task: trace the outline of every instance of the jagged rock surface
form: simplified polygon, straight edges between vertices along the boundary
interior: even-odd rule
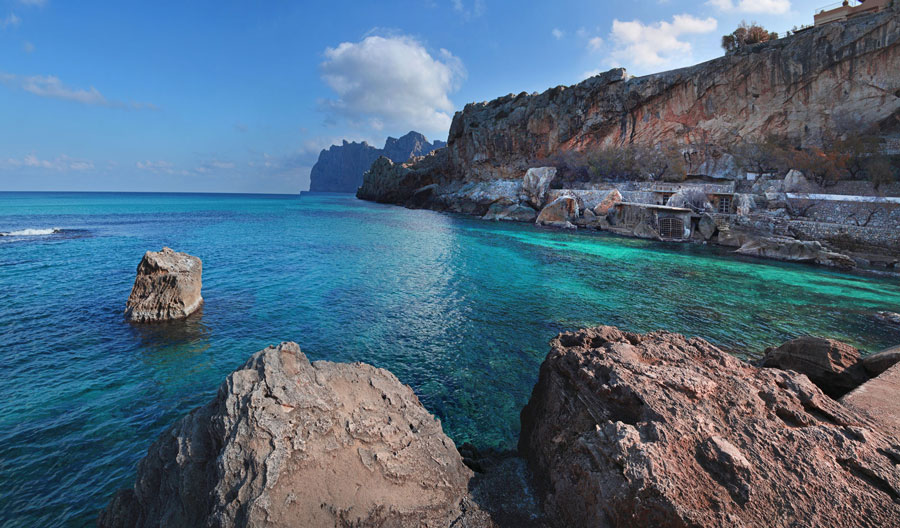
[[[164,247],[160,252],[147,251],[138,266],[136,279],[131,293],[126,303],[125,318],[133,322],[157,322],[185,318],[199,308],[203,300],[201,296],[202,280],[202,263],[199,258]]]
[[[759,363],[761,367],[795,371],[805,375],[824,392],[833,398],[837,399],[867,381],[869,377],[861,364],[859,351],[853,346],[831,339],[809,336],[792,339],[776,348],[767,349],[765,355]]]
[[[212,527],[365,526],[403,527],[446,526],[462,518],[464,526],[475,526],[465,500],[470,472],[438,422],[421,405],[415,394],[388,371],[359,363],[310,362],[295,343],[283,343],[254,354],[246,364],[227,377],[212,402],[191,412],[158,438],[140,464],[134,488],[119,492],[99,518],[100,527],[208,526]]]
[[[763,526],[800,527],[841,526],[879,527],[895,525],[900,517],[900,442],[881,431],[875,422],[827,397],[804,376],[793,372],[753,367],[701,340],[664,332],[637,335],[608,326],[559,335],[553,342],[528,405],[523,410],[519,448],[542,487],[545,510],[558,526],[634,526],[677,527]]]
[[[539,225],[559,227],[568,227],[572,225],[571,222],[579,217],[579,206],[576,199],[571,196],[561,196],[548,204],[541,210],[537,217],[536,222]]]
[[[311,169],[310,178],[310,191],[321,192],[355,193],[362,183],[364,174],[380,156],[385,156],[397,163],[404,163],[412,157],[423,156],[446,145],[441,141],[429,142],[425,136],[417,132],[412,131],[399,138],[388,137],[383,149],[378,149],[364,141],[360,143],[343,141],[341,145],[332,145],[328,150],[322,150],[316,163]]]
[[[900,23],[900,6],[879,14],[815,28],[687,68],[639,77],[629,77],[624,69],[615,69],[572,86],[559,86],[538,94],[512,94],[487,102],[471,103],[455,115],[449,133],[445,163],[432,180],[445,186],[452,181],[475,182],[496,179],[522,180],[527,170],[560,153],[632,144],[648,146],[672,144],[701,149],[706,145],[721,149],[742,138],[773,134],[789,136],[801,144],[817,144],[824,134],[848,128],[874,126],[873,133],[896,133],[900,127]],[[699,156],[700,165],[710,161]]]
[[[846,406],[869,416],[874,421],[880,424],[881,428],[896,439],[900,438],[900,396],[900,364],[895,364],[875,378],[868,381],[841,398],[840,402]],[[896,460],[899,465],[900,460]]]

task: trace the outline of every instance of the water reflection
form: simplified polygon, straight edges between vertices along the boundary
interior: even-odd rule
[[[178,363],[190,360],[205,353],[210,347],[210,340],[211,332],[209,326],[203,321],[203,305],[199,309],[186,318],[178,320],[155,323],[126,323],[129,327],[136,346],[141,352],[142,358],[149,366],[159,368],[168,368],[174,363]]]

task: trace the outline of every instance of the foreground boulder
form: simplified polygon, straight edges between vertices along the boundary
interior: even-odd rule
[[[876,353],[868,356],[862,360],[862,364],[867,373],[873,377],[878,376],[900,361],[900,346],[894,346]]]
[[[137,274],[132,291],[126,303],[125,318],[134,322],[154,322],[184,318],[199,308],[203,300],[201,296],[202,278],[202,263],[199,258],[164,247],[160,252],[146,252],[137,269]]]
[[[765,355],[759,363],[761,367],[791,370],[804,374],[825,393],[836,399],[857,387],[869,379],[860,359],[859,351],[850,345],[835,340],[816,337],[806,336],[789,341],[777,348],[767,349]]]
[[[387,371],[359,363],[310,362],[295,343],[283,343],[254,354],[247,363],[227,377],[212,402],[191,412],[158,438],[140,464],[134,488],[119,492],[99,518],[100,527],[214,526],[221,527],[448,526],[462,515],[471,471],[465,467],[452,441],[442,432],[441,425],[422,406],[412,390]]]
[[[519,448],[542,487],[545,510],[558,526],[593,526],[716,527],[727,526],[893,526],[900,517],[900,451],[897,440],[881,432],[875,422],[826,396],[806,378],[794,372],[754,367],[699,339],[663,332],[637,335],[608,326],[559,335],[553,342],[528,405],[523,410]]]

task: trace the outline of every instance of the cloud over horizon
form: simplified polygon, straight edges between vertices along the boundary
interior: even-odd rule
[[[417,130],[430,134],[446,132],[449,128],[454,108],[449,95],[457,90],[466,73],[461,61],[446,49],[440,49],[437,57],[433,57],[418,40],[407,36],[369,36],[359,42],[344,42],[333,48],[327,48],[324,53],[325,61],[320,64],[321,77],[336,94],[338,98],[321,101],[323,107],[357,126],[367,126],[374,129]]]
[[[50,75],[36,75],[26,76],[0,72],[0,83],[12,88],[16,88],[37,96],[69,101],[90,105],[120,108],[145,109],[158,109],[155,105],[149,103],[125,102],[108,99],[93,86],[88,89],[79,89],[68,87],[57,77]]]

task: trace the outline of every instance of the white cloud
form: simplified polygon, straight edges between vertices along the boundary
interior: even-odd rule
[[[89,160],[75,159],[65,155],[58,156],[54,159],[42,159],[33,154],[29,154],[20,159],[16,158],[7,158],[4,162],[0,162],[3,168],[31,168],[52,170],[59,171],[82,171],[89,170],[94,168],[94,163]]]
[[[28,41],[24,41],[22,45],[22,49],[27,53],[31,53],[35,51],[35,47],[34,44]]]
[[[454,11],[455,11],[463,15],[467,18],[472,17],[479,17],[484,14],[485,8],[484,0],[474,0],[469,8],[463,0],[451,0]]]
[[[167,161],[163,160],[153,161],[147,160],[145,161],[139,161],[135,163],[136,168],[143,170],[158,171],[167,172],[171,173],[173,168],[173,164]]]
[[[555,39],[560,40],[565,36],[565,32],[557,28],[554,28],[551,32],[551,33]]]
[[[726,12],[754,13],[781,14],[787,13],[791,9],[791,4],[790,0],[738,0],[736,4],[733,0],[709,0],[705,3]]]
[[[79,89],[68,87],[57,77],[40,75],[26,76],[0,72],[0,84],[4,84],[12,88],[17,88],[38,96],[77,102],[82,104],[122,108],[126,107],[138,110],[143,109],[158,109],[155,105],[148,103],[133,102],[127,103],[108,99],[92,86],[88,89]]]
[[[672,65],[675,61],[684,62],[691,62],[692,44],[681,39],[684,35],[709,33],[717,29],[717,21],[713,18],[700,19],[689,15],[674,15],[672,22],[662,21],[647,25],[637,20],[626,22],[613,20],[611,38],[617,45],[611,56],[615,63],[630,63],[642,67],[657,67],[665,65]]]
[[[466,74],[461,61],[445,49],[441,49],[437,58],[432,56],[421,43],[411,37],[401,36],[390,37],[370,36],[357,43],[346,42],[325,50],[325,61],[320,65],[322,78],[337,94],[337,99],[322,101],[325,107],[358,125],[364,123],[373,128],[412,129],[428,132],[445,132],[449,127],[454,106],[448,95],[456,90]]]
[[[592,38],[588,42],[588,49],[593,52],[599,51],[602,47],[605,41],[601,37],[597,36]]]
[[[20,24],[21,20],[18,16],[13,13],[9,13],[5,18],[0,18],[0,28],[5,29],[9,27],[15,27]]]

